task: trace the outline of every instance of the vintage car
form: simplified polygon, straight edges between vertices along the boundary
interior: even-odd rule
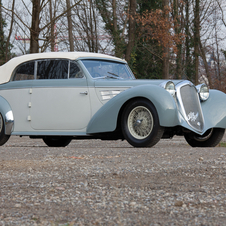
[[[194,86],[190,81],[184,80],[137,80],[124,60],[114,57],[101,54],[81,52],[46,53],[30,54],[14,58],[0,67],[0,145],[5,144],[11,135],[26,136],[33,138],[41,138],[49,147],[63,147],[68,145],[72,139],[99,139],[106,140],[125,139],[135,147],[150,147],[154,145],[162,138],[171,138],[175,135],[184,136],[187,142],[193,147],[212,147],[217,145],[221,140],[224,134],[226,126],[226,94],[216,90],[209,90],[205,84]]]

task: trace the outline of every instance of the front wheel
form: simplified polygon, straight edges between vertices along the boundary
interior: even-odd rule
[[[72,139],[68,137],[59,137],[55,136],[55,137],[50,136],[50,137],[48,136],[46,137],[44,137],[43,140],[47,146],[52,147],[65,147],[70,143]]]
[[[3,118],[1,114],[0,115],[0,146],[4,145],[8,140],[10,137],[10,135],[6,135],[5,132],[5,126]]]
[[[155,145],[161,138],[163,134],[164,130],[159,124],[159,120],[157,112],[153,104],[147,100],[139,99],[129,103],[124,110],[122,116],[122,120],[121,122],[123,135],[129,143],[135,147],[150,147]]]
[[[225,132],[225,129],[219,128],[214,128],[207,130],[203,135],[199,135],[193,132],[189,133],[184,135],[185,139],[190,146],[195,147],[214,147],[218,145],[223,137]]]

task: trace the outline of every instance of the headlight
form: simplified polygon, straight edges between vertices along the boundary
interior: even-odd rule
[[[159,85],[164,88],[164,90],[165,88],[167,92],[168,91],[171,95],[172,96],[174,97],[176,93],[176,91],[174,83],[171,81],[166,81],[168,82],[164,82]]]
[[[209,90],[207,85],[205,84],[201,84],[197,86],[196,87],[196,88],[199,94],[201,101],[206,101],[209,97]]]

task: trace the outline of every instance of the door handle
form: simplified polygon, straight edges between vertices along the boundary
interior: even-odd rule
[[[88,95],[88,92],[86,91],[84,92],[80,92],[80,94],[87,95]]]

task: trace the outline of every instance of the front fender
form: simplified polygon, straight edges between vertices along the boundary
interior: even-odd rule
[[[133,87],[124,91],[116,96],[110,100],[102,107],[101,107],[91,119],[87,127],[87,134],[106,132],[110,132],[116,129],[118,117],[120,110],[125,103],[129,100],[137,97],[149,99],[152,102],[156,109],[159,117],[160,124],[161,126],[170,127],[174,126],[179,125],[177,108],[174,100],[172,96],[164,89],[158,86],[148,84],[150,85],[144,85]]]
[[[208,100],[206,101],[201,103],[203,113],[205,124],[205,131],[209,129],[214,127],[217,128],[226,128],[226,94],[220,91],[216,90],[210,90],[210,94]]]
[[[12,131],[14,123],[14,119],[12,110],[9,104],[4,98],[0,96],[0,112],[3,118],[5,126],[5,133],[6,135],[10,135]]]

